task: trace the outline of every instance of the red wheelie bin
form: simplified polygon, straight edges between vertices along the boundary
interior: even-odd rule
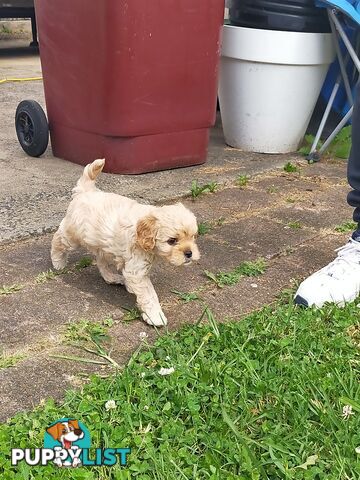
[[[106,171],[114,173],[139,173],[205,163],[210,129],[215,120],[219,52],[224,6],[224,0],[35,0],[35,9],[38,28],[45,94],[52,147],[55,156],[83,165],[99,157],[106,157]]]

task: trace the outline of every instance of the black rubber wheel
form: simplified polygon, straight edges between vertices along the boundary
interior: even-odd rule
[[[49,129],[46,116],[40,104],[33,100],[23,100],[17,107],[15,118],[15,124],[17,136],[20,144],[23,149],[29,156],[38,157],[44,153],[48,145],[49,137]]]

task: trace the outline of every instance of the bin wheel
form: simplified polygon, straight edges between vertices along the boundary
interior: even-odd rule
[[[23,100],[17,107],[15,118],[15,124],[17,136],[20,144],[23,149],[29,156],[38,157],[44,153],[48,145],[49,137],[49,129],[46,116],[42,108],[39,103],[33,100]]]

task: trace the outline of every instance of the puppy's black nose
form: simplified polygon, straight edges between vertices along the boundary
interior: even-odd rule
[[[189,250],[184,252],[185,257],[190,259],[192,256],[192,251]]]

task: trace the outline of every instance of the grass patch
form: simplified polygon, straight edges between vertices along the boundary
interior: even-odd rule
[[[290,304],[281,306],[270,306],[248,316],[240,322],[215,325],[191,325],[160,337],[152,348],[144,344],[141,351],[134,355],[125,370],[105,379],[95,377],[79,391],[69,393],[61,406],[50,400],[32,412],[19,414],[0,427],[0,474],[2,479],[32,479],[139,480],[202,479],[219,480],[335,480],[360,478],[360,462],[355,450],[360,444],[360,421],[359,350],[349,339],[347,330],[359,320],[360,310],[355,303],[342,309],[329,305],[319,310],[298,308]],[[59,469],[51,465],[44,467],[10,467],[9,452],[13,446],[28,448],[42,447],[45,428],[55,420],[66,416],[80,419],[90,430],[93,447],[132,447],[128,467]],[[354,414],[345,419],[342,415],[344,405],[351,405]],[[109,400],[116,401],[116,408],[107,412],[104,404]],[[175,368],[171,375],[159,376],[160,368]]]
[[[345,222],[335,227],[334,229],[336,232],[343,233],[355,231],[358,227],[357,223],[356,223],[352,221],[347,221],[349,222]]]
[[[37,284],[41,284],[45,283],[49,280],[52,280],[56,278],[56,277],[65,273],[67,273],[68,272],[64,269],[56,271],[49,269],[51,270],[45,271],[40,273],[36,276],[35,281]]]
[[[1,355],[0,356],[0,369],[3,369],[12,367],[16,365],[23,359],[25,358],[25,356],[20,354],[10,355],[3,354]]]
[[[200,235],[204,235],[208,233],[212,228],[212,224],[211,226],[210,222],[200,222],[198,225],[198,234]]]
[[[299,171],[298,167],[290,162],[287,162],[284,166],[283,168],[285,172],[290,173],[294,173]]]
[[[292,229],[301,229],[302,227],[300,222],[298,221],[291,221],[287,223],[287,226]]]
[[[19,291],[23,289],[24,287],[24,285],[18,284],[14,284],[8,286],[4,285],[1,287],[0,288],[0,295],[10,295]]]
[[[204,272],[207,278],[213,281],[217,286],[221,288],[225,286],[229,286],[237,284],[241,278],[245,276],[249,277],[253,277],[258,276],[264,273],[267,267],[266,263],[264,259],[261,258],[254,261],[247,261],[242,263],[238,266],[232,270],[227,272],[219,272],[215,274],[211,272],[207,271]]]
[[[190,193],[191,193],[191,197],[194,199],[201,195],[201,194],[208,193],[213,193],[217,190],[218,186],[217,182],[210,182],[206,184],[202,185],[199,184],[197,180],[193,180],[192,183]]]
[[[42,284],[50,280],[54,280],[57,276],[69,273],[72,271],[70,268],[65,267],[64,269],[59,270],[55,270],[49,269],[48,271],[40,272],[35,279],[36,284]],[[79,271],[92,265],[93,264],[93,260],[91,257],[85,256],[75,263],[74,270]]]
[[[246,175],[239,175],[236,180],[236,184],[241,187],[244,187],[248,185],[250,178],[250,176]]]
[[[182,292],[174,289],[170,291],[177,295],[178,299],[182,301],[184,303],[188,303],[192,301],[195,301],[200,299],[197,293],[195,292]]]
[[[122,320],[127,323],[137,320],[141,320],[142,319],[142,315],[140,309],[137,307],[135,307],[130,309],[124,308],[123,308],[125,311],[126,312],[123,317]]]
[[[108,335],[108,328],[112,326],[114,322],[112,318],[108,318],[100,322],[91,322],[85,319],[81,319],[80,321],[68,325],[67,329],[64,336],[67,343],[100,359],[95,359],[92,357],[88,357],[69,355],[55,354],[57,355],[49,355],[52,357],[75,362],[96,364],[105,365],[109,364],[114,367],[119,368],[119,366],[116,361],[112,359],[110,355],[111,349],[107,344],[110,339]]]
[[[100,322],[92,322],[86,319],[82,319],[77,322],[70,323],[67,327],[64,336],[66,340],[73,341],[91,340],[98,341],[102,341],[108,338],[107,334],[108,328],[112,326],[114,322],[110,317]]]
[[[78,271],[88,267],[92,265],[93,264],[93,260],[91,257],[85,256],[84,256],[76,263],[74,268]]]
[[[200,235],[204,235],[210,232],[214,227],[223,225],[224,221],[225,223],[225,218],[221,217],[219,219],[211,221],[200,222],[198,225],[198,234]]]

